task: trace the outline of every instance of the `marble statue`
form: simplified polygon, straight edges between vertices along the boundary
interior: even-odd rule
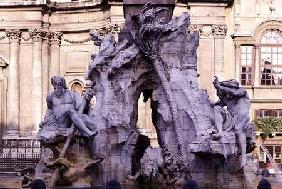
[[[147,3],[137,15],[132,16],[131,20],[126,25],[128,33],[120,36],[117,42],[111,33],[103,37],[95,32],[90,32],[90,39],[100,48],[96,54],[91,56],[91,62],[84,78],[94,84],[81,99],[77,94],[66,89],[64,80],[60,77],[51,78],[55,91],[47,96],[48,110],[39,132],[39,137],[46,146],[53,147],[56,159],[50,162],[50,167],[56,167],[52,176],[58,179],[51,179],[53,187],[62,180],[59,176],[56,165],[67,168],[63,173],[69,180],[70,185],[81,182],[86,176],[81,176],[83,171],[88,170],[92,175],[93,185],[106,183],[110,179],[115,179],[121,182],[136,182],[143,181],[170,184],[179,184],[191,177],[199,182],[200,186],[212,185],[216,188],[220,185],[242,187],[242,177],[246,156],[252,149],[253,130],[249,122],[249,111],[250,101],[245,90],[235,80],[221,81],[216,78],[213,83],[217,91],[219,101],[215,103],[211,102],[206,91],[199,88],[197,80],[197,50],[199,43],[199,32],[189,32],[190,19],[188,13],[183,13],[180,17],[170,18],[172,10]],[[138,118],[138,100],[142,92],[146,101],[150,99],[152,112],[152,122],[156,130],[159,148],[152,148],[145,137],[141,134],[136,125]],[[68,155],[74,153],[76,147],[83,150],[83,161],[71,161]],[[241,159],[242,168],[235,171],[229,168]],[[94,94],[96,98],[96,104],[93,109],[89,107],[89,102]],[[80,174],[80,179],[74,181],[73,172]],[[64,146],[59,153],[55,151],[59,143]],[[76,162],[84,162],[83,166]],[[84,184],[89,182],[84,179]]]
[[[81,184],[82,183],[88,186],[90,182],[91,175],[89,175],[88,181],[84,181],[87,176],[84,175],[84,178],[80,178],[82,173],[87,172],[89,168],[102,160],[102,158],[93,157],[93,147],[94,137],[99,133],[95,128],[95,123],[89,116],[87,113],[91,107],[89,103],[94,94],[93,86],[85,92],[83,98],[76,92],[68,90],[64,78],[59,76],[53,76],[51,79],[51,83],[55,90],[49,94],[46,100],[48,108],[43,122],[41,123],[38,135],[44,146],[52,149],[53,153],[53,157],[49,158],[43,157],[40,162],[40,167],[43,167],[44,164],[48,167],[54,170],[52,176],[47,180],[49,187],[54,187],[60,181],[62,173],[64,175],[64,179],[68,182]],[[79,147],[81,142],[84,146],[85,150],[78,152],[82,154],[76,154],[75,148]],[[66,171],[60,172],[63,167]],[[74,157],[64,157],[72,155]],[[43,173],[35,173],[39,175]],[[74,141],[78,141],[78,144]]]
[[[215,88],[216,88],[219,99],[214,105],[215,115],[215,123],[217,130],[218,128],[218,133],[213,136],[216,137],[222,137],[223,125],[225,119],[229,119],[229,122],[234,122],[228,126],[234,126],[234,128],[228,128],[230,129],[234,129],[236,135],[238,139],[238,143],[241,151],[242,160],[241,158],[241,165],[245,167],[246,161],[246,131],[249,126],[250,128],[250,120],[249,116],[250,104],[250,100],[246,91],[246,90],[240,87],[238,82],[234,80],[230,80],[224,81],[219,82],[216,76],[213,83]],[[224,110],[223,107],[227,107],[227,111]]]

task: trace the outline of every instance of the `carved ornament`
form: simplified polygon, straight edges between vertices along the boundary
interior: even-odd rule
[[[40,29],[31,29],[33,30],[29,30],[30,39],[31,37],[33,41],[41,41],[46,38],[47,31]]]
[[[63,33],[61,32],[47,32],[47,36],[49,37],[50,41],[51,44],[55,44],[59,45],[61,43],[61,39],[63,35]]]
[[[200,37],[206,38],[211,37],[217,37],[222,36],[220,37],[225,37],[227,33],[227,26],[224,24],[191,24],[188,30],[192,33],[198,31],[200,33]]]
[[[6,36],[9,38],[10,42],[19,42],[21,37],[22,32],[20,30],[16,30],[12,29],[13,30],[6,30]]]
[[[1,56],[0,59],[0,67],[6,67],[8,64]]]

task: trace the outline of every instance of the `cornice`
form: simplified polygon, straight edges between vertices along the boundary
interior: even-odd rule
[[[72,10],[89,9],[99,7],[108,7],[111,5],[107,4],[104,0],[95,0],[91,1],[85,1],[75,2],[77,1],[71,2],[50,2],[46,4],[45,10],[57,11]]]

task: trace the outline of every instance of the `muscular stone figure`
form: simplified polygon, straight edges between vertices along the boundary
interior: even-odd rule
[[[80,106],[86,106],[82,103],[82,100],[78,93],[68,90],[67,91],[66,83],[64,78],[59,76],[53,76],[51,79],[51,83],[54,88],[53,92],[47,96],[47,103],[48,109],[52,111],[57,127],[62,127],[64,128],[69,127],[73,124],[77,129],[85,135],[89,137],[95,136],[98,132],[92,131],[88,123],[90,122],[87,117],[82,114],[78,114],[78,110],[80,109]],[[93,95],[89,92],[85,94],[84,98],[89,102]]]
[[[218,94],[219,101],[215,103],[214,107],[215,113],[215,124],[219,132],[213,136],[221,138],[222,134],[222,125],[226,116],[223,111],[222,107],[226,106],[229,113],[230,113],[234,123],[234,128],[236,136],[238,140],[242,156],[241,163],[242,166],[245,166],[246,162],[246,136],[245,131],[248,127],[250,123],[249,124],[250,117],[249,119],[250,100],[245,89],[239,87],[239,83],[235,80],[231,80],[219,82],[217,76],[213,82]]]

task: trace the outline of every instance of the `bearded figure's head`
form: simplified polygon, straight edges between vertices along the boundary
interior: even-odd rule
[[[63,95],[67,88],[65,79],[63,77],[59,76],[53,76],[51,79],[51,84],[53,85],[54,89],[54,93],[56,97],[59,97]]]

